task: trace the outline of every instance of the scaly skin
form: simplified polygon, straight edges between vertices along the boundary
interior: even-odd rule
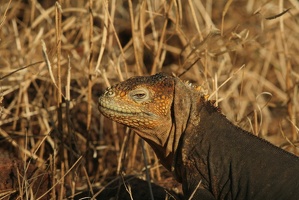
[[[160,73],[152,76],[131,78],[108,89],[99,99],[99,110],[105,116],[115,121],[128,126],[134,130],[151,145],[161,162],[168,170],[172,171],[177,180],[183,184],[183,190],[187,199],[191,196],[195,199],[299,199],[299,158],[237,127],[228,121],[205,97],[202,92],[183,82],[179,78]]]

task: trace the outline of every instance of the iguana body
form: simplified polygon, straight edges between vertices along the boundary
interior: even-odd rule
[[[172,171],[177,180],[182,183],[184,194],[187,200],[191,195],[195,199],[295,199],[299,199],[299,158],[237,127],[227,120],[210,102],[206,100],[201,92],[185,83],[178,78],[160,73],[152,76],[138,77],[131,78],[108,89],[99,99],[99,109],[102,114],[115,121],[126,125],[130,127],[149,143],[165,167]]]

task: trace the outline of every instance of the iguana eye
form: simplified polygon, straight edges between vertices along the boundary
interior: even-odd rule
[[[145,98],[146,94],[144,93],[137,93],[132,96],[137,99],[141,99]]]
[[[148,90],[141,88],[143,89],[137,89],[130,92],[130,94],[131,98],[137,102],[140,102],[148,99],[149,98],[149,94]]]

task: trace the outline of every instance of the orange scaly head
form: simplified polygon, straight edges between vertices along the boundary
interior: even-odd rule
[[[104,94],[99,99],[99,111],[105,116],[119,123],[126,125],[142,132],[146,132],[148,135],[148,130],[154,130],[171,123],[171,107],[173,99],[174,85],[174,81],[173,77],[160,73],[152,76],[134,77],[108,88]],[[142,136],[149,139],[145,135]]]
[[[201,91],[194,89],[191,85],[180,80],[179,78],[161,73],[152,76],[134,77],[109,88],[106,91],[99,99],[99,109],[102,114],[112,120],[130,127],[138,133],[142,138],[146,140],[153,149],[163,165],[169,170],[172,170],[173,158],[178,147],[181,136],[186,130],[189,121],[189,127],[195,126],[200,122],[199,114],[201,102]]]

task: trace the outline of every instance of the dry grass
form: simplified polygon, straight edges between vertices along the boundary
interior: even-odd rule
[[[2,148],[14,151],[15,155],[23,160],[30,158],[36,160],[36,165],[51,172],[52,184],[48,191],[52,196],[61,199],[74,195],[77,190],[89,190],[94,194],[93,187],[104,186],[114,176],[121,173],[145,175],[145,163],[149,168],[149,176],[155,180],[162,180],[167,176],[149,147],[145,144],[145,151],[143,156],[139,138],[129,130],[104,118],[97,112],[97,97],[109,85],[135,75],[150,74],[162,71],[179,75],[184,79],[206,87],[208,91],[227,117],[236,124],[298,155],[298,142],[299,106],[298,86],[299,82],[299,17],[299,3],[295,0],[257,1],[251,0],[225,1],[217,2],[212,0],[192,1],[153,1],[149,0],[137,1],[121,1],[117,0],[105,1],[78,1],[62,0],[56,3],[52,1],[30,1],[2,0],[0,6],[0,139]]]

